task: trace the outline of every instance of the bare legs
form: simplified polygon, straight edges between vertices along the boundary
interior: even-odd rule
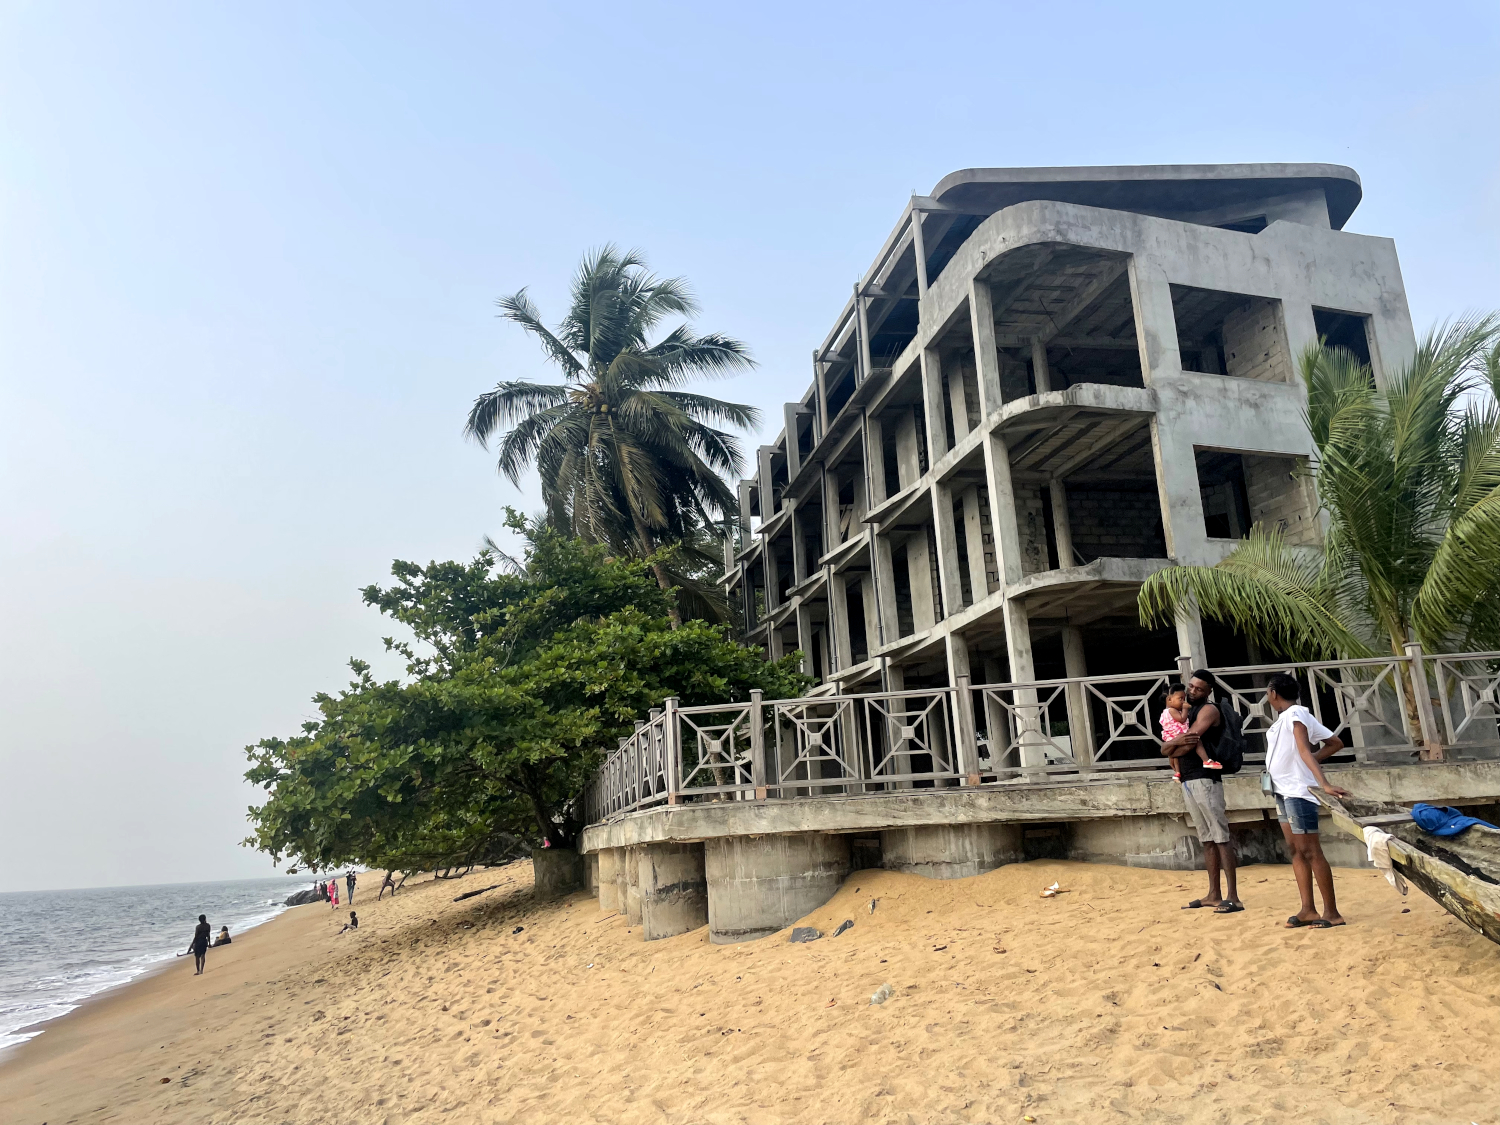
[[[1208,894],[1201,900],[1205,905],[1217,906],[1226,900],[1225,895],[1221,893],[1221,874],[1228,901],[1239,903],[1237,888],[1237,858],[1231,842],[1222,844],[1208,843],[1204,845],[1205,862],[1209,883]]]
[[[1292,864],[1301,902],[1297,919],[1306,922],[1320,918],[1336,925],[1344,923],[1337,906],[1331,868],[1321,848],[1320,836],[1315,833],[1295,834],[1283,821],[1282,831],[1292,857]],[[1313,891],[1315,881],[1325,909],[1321,915],[1317,911]]]

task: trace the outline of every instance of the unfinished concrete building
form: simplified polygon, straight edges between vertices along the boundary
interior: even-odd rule
[[[1415,344],[1393,241],[1341,230],[1362,196],[1357,174],[1339,165],[1248,165],[964,170],[945,177],[928,196],[913,198],[813,358],[814,379],[799,402],[785,404],[785,430],[758,454],[758,474],[740,484],[742,518],[726,584],[744,613],[747,640],[777,656],[800,648],[808,670],[832,694],[1039,680],[1173,667],[1181,654],[1198,666],[1254,663],[1242,640],[1190,617],[1157,634],[1138,625],[1135,597],[1146,576],[1172,563],[1213,564],[1257,521],[1279,526],[1294,543],[1318,538],[1317,499],[1301,470],[1313,452],[1296,361],[1320,337],[1355,350],[1379,378],[1410,355]]]

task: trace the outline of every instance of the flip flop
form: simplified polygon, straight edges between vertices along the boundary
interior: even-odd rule
[[[1287,928],[1317,928],[1321,929],[1332,928],[1333,924],[1321,918],[1303,921],[1295,916],[1290,916],[1287,922]]]
[[[1231,900],[1227,900],[1212,911],[1217,914],[1228,914],[1236,912],[1243,912],[1245,908],[1242,904]]]
[[[1217,904],[1206,904],[1200,899],[1195,899],[1191,901],[1180,909],[1199,909],[1207,907],[1210,908]]]

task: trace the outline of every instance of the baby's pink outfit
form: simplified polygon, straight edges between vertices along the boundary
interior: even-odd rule
[[[1162,734],[1162,742],[1169,742],[1189,732],[1189,725],[1178,720],[1174,717],[1170,709],[1164,709],[1159,718]]]

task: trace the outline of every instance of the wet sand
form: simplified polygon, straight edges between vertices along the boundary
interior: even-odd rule
[[[216,952],[201,979],[183,962],[88,1004],[0,1061],[0,1099],[6,1123],[313,1123],[998,1122],[1165,1122],[1492,1123],[1500,1119],[1500,951],[1414,892],[1405,900],[1371,871],[1337,871],[1345,928],[1321,932],[1281,928],[1297,901],[1289,867],[1255,866],[1241,870],[1246,913],[1224,916],[1178,908],[1202,891],[1202,874],[1038,861],[951,883],[880,871],[856,872],[832,902],[804,920],[828,933],[848,917],[852,930],[805,946],[777,937],[736,946],[712,947],[703,931],[649,944],[583,894],[547,904],[531,899],[529,863],[408,888],[393,902],[360,901],[361,931],[335,938],[345,913],[317,905],[295,909]],[[501,888],[457,904],[453,896],[494,883]],[[877,1007],[868,999],[885,982],[895,996]],[[1068,892],[1050,900],[1038,892],[1056,879]]]

